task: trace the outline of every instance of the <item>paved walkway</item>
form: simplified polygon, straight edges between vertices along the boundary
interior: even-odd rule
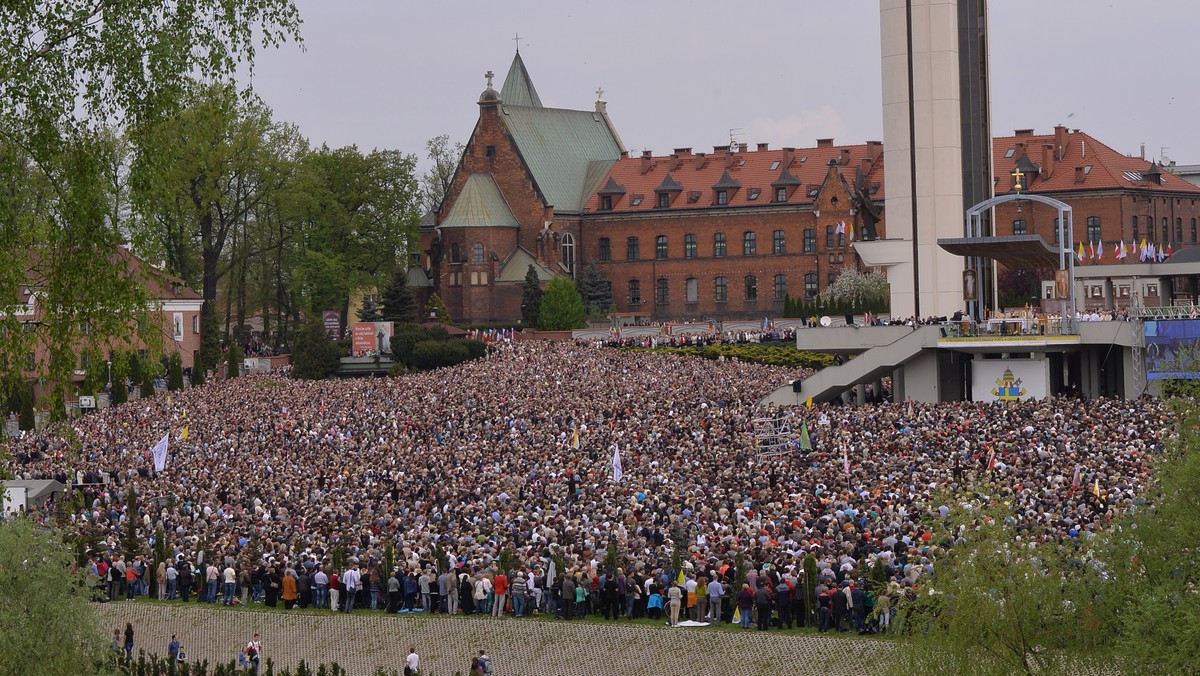
[[[137,647],[164,653],[172,633],[178,634],[190,661],[208,659],[210,663],[233,660],[254,632],[261,633],[265,656],[282,666],[294,666],[302,659],[311,664],[337,661],[352,676],[371,676],[377,667],[402,671],[404,658],[411,646],[417,647],[424,676],[448,676],[467,671],[472,655],[484,648],[492,658],[496,676],[730,675],[818,674],[828,676],[876,674],[891,646],[887,642],[843,636],[796,635],[772,631],[725,631],[706,628],[661,628],[630,624],[570,623],[533,620],[363,614],[356,615],[271,612],[249,609],[226,610],[193,604],[164,605],[138,602],[107,603],[99,607],[100,619],[116,628],[128,621],[134,624]]]

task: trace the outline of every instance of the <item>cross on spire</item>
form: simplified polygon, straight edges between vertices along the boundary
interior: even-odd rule
[[[516,41],[516,52],[519,53],[519,45],[521,38],[518,33],[516,33],[514,38],[513,39],[515,43]]]
[[[493,82],[492,82],[494,75],[493,71],[489,70],[484,74],[487,79],[487,88],[492,90],[493,86]]]
[[[603,100],[603,96],[604,90],[600,86],[596,91],[597,99],[598,101]]]

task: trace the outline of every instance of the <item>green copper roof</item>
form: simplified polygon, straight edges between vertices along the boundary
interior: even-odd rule
[[[540,281],[548,281],[554,277],[554,273],[547,268],[537,263],[535,259],[527,250],[519,246],[514,249],[503,263],[496,277],[496,282],[524,282],[529,266],[533,265]]]
[[[501,226],[519,227],[519,224],[510,209],[492,175],[481,173],[473,173],[469,177],[447,216],[439,226],[444,227]]]
[[[601,114],[597,112],[509,105],[502,105],[505,123],[546,202],[560,212],[579,212],[612,165],[620,158],[621,149]],[[592,168],[591,163],[603,160],[605,166]]]
[[[515,56],[506,77],[500,93],[502,101],[511,105],[516,105],[542,108],[542,104],[518,50]]]

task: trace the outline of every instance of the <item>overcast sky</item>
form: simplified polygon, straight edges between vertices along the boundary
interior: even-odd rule
[[[442,134],[465,142],[478,116],[477,98],[485,86],[484,71],[495,70],[497,90],[511,62],[519,32],[521,53],[545,106],[591,110],[600,86],[617,130],[631,150],[666,154],[676,147],[708,148],[730,142],[730,128],[739,142],[804,147],[831,136],[840,144],[882,139],[878,1],[874,0],[790,0],[732,3],[725,0],[523,0],[516,2],[353,0],[296,0],[303,18],[304,52],[292,45],[259,53],[253,85],[280,120],[292,122],[315,144],[399,149],[424,159],[426,139]],[[1196,0],[990,0],[993,135],[1009,135],[1019,127],[1048,133],[1057,122],[1085,131],[1122,152],[1135,155],[1144,141],[1148,158],[1165,155],[1181,164],[1200,164],[1200,79],[1196,75],[1200,3]]]

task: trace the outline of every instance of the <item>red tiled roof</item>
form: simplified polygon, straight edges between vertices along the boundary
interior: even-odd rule
[[[1083,131],[1060,129],[1059,134],[1024,134],[993,138],[993,152],[997,195],[1013,190],[1013,169],[1023,154],[1042,171],[1035,177],[1023,179],[1025,192],[1048,193],[1077,190],[1132,189],[1183,192],[1200,194],[1200,187],[1163,170],[1160,184],[1142,179],[1142,173],[1150,168],[1151,161],[1118,152]],[[1053,168],[1047,177],[1043,150],[1046,145],[1056,146],[1057,135],[1062,139],[1061,158],[1056,154],[1053,160]],[[1084,167],[1082,181],[1077,182],[1077,167]]]
[[[870,151],[867,144],[843,146],[825,145],[813,148],[748,150],[728,154],[724,151],[700,154],[689,152],[663,156],[623,158],[614,165],[601,185],[606,185],[610,179],[625,188],[625,194],[614,201],[613,208],[603,213],[655,211],[657,203],[655,190],[662,184],[667,173],[684,188],[672,201],[670,209],[697,209],[712,207],[715,201],[714,188],[726,173],[742,187],[728,190],[729,207],[773,204],[775,193],[772,185],[782,173],[786,156],[790,153],[792,160],[786,168],[802,183],[789,195],[788,204],[805,204],[814,201],[809,193],[824,183],[831,159],[841,160],[844,178],[852,187],[859,169],[867,172],[864,187],[879,186],[870,196],[878,201],[883,199],[882,147],[876,147],[877,159],[872,163],[865,163]],[[600,211],[599,184],[594,189],[585,205],[592,213]],[[689,195],[699,192],[700,198],[690,202]],[[635,196],[642,196],[640,203],[634,206]],[[649,169],[643,173],[644,164],[649,164]],[[749,198],[757,190],[756,200]]]

